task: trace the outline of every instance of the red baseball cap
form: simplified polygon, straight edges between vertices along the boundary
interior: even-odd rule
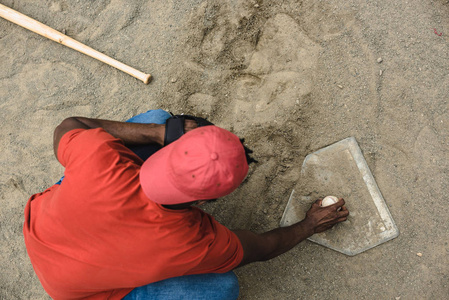
[[[147,159],[142,166],[140,172],[140,182],[145,195],[154,202],[162,204],[177,204],[200,200],[215,199],[230,194],[242,183],[248,172],[248,166],[244,148],[237,136],[230,132],[219,127],[211,125],[197,128],[186,133],[182,137],[158,151]]]

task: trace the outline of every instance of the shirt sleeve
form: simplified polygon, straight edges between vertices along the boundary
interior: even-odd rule
[[[243,258],[243,248],[239,239],[233,232],[223,225],[218,222],[211,216],[207,215],[211,223],[212,228],[215,233],[214,238],[210,244],[204,257],[200,265],[192,271],[192,274],[207,273],[224,273],[235,269],[241,262]]]
[[[73,142],[79,136],[84,132],[88,130],[84,129],[73,129],[64,134],[61,139],[58,147],[57,154],[58,159],[61,164],[65,167],[66,167],[68,162],[75,147],[74,145],[77,141]]]

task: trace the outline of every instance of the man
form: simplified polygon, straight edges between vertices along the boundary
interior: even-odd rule
[[[271,259],[287,251],[314,233],[321,232],[346,219],[349,214],[342,199],[332,206],[321,208],[319,199],[312,206],[304,220],[289,227],[279,228],[259,235],[246,230],[229,230],[195,206],[229,194],[241,184],[248,172],[247,152],[238,137],[226,130],[212,125],[198,127],[195,121],[185,119],[184,128],[185,134],[173,142],[167,141],[170,129],[164,124],[169,115],[165,112],[159,110],[146,112],[143,123],[128,123],[78,117],[65,119],[54,131],[54,153],[66,170],[63,181],[30,198],[25,209],[24,235],[29,257],[44,288],[54,299],[181,299],[235,299],[238,295],[238,284],[232,270],[248,263]],[[141,145],[155,145],[165,146],[144,161],[135,154]],[[154,116],[162,113],[167,115],[159,119]]]

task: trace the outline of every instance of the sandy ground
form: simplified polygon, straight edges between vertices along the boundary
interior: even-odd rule
[[[0,24],[0,116],[1,120],[0,229],[0,299],[47,299],[27,257],[22,235],[23,209],[29,196],[53,184],[64,173],[52,152],[52,130],[66,117],[74,115],[122,120],[151,108],[201,115],[245,138],[260,163],[251,167],[249,176],[241,188],[221,201],[210,205],[206,209],[231,228],[245,228],[261,232],[278,226],[290,192],[297,182],[302,161],[307,154],[347,137],[356,137],[401,234],[398,238],[354,257],[349,257],[307,241],[272,261],[253,264],[237,270],[241,286],[241,299],[400,299],[446,299],[449,294],[448,195],[449,169],[449,22],[449,5],[446,0],[422,1],[309,0],[297,1],[229,1],[207,0],[176,1],[110,0],[96,1],[4,0],[4,4],[30,16],[108,55],[154,75],[154,81],[148,86],[119,71],[1,19]]]

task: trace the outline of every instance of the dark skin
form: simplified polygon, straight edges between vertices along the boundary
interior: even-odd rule
[[[339,223],[347,220],[350,211],[344,206],[345,202],[341,197],[338,202],[332,205],[325,207],[321,207],[322,198],[315,201],[307,213],[305,219],[297,223],[287,227],[278,228],[264,233],[258,234],[248,230],[233,230],[241,242],[244,252],[244,256],[240,266],[257,261],[263,261],[271,259],[288,251],[302,241],[313,235],[327,230]],[[80,117],[71,117],[64,120],[54,131],[54,151],[56,156],[60,140],[64,134],[71,130],[79,128],[85,129],[102,128],[113,136],[122,140],[127,145],[134,145],[156,143],[163,146],[165,130],[165,125],[129,123]],[[170,209],[187,209],[194,205],[202,205],[209,200],[199,200],[193,202],[174,205],[165,205]],[[186,132],[196,128],[196,123],[191,120],[186,120],[185,127]]]
[[[341,197],[338,202],[330,206],[325,207],[321,207],[321,199],[316,200],[308,211],[304,220],[290,226],[278,228],[261,234],[257,234],[247,230],[233,230],[239,238],[242,244],[244,251],[244,256],[240,266],[257,261],[263,261],[271,259],[288,251],[301,242],[314,234],[328,230],[338,223],[346,221],[350,211],[344,206],[344,201]]]
[[[138,145],[155,143],[163,146],[165,130],[165,125],[153,124],[130,123],[80,117],[71,117],[64,120],[61,124],[57,126],[54,132],[54,152],[56,156],[60,140],[64,134],[71,130],[79,128],[85,129],[102,128],[113,136],[122,140],[127,145]],[[197,127],[195,121],[190,120],[186,120],[185,125],[185,133]]]

